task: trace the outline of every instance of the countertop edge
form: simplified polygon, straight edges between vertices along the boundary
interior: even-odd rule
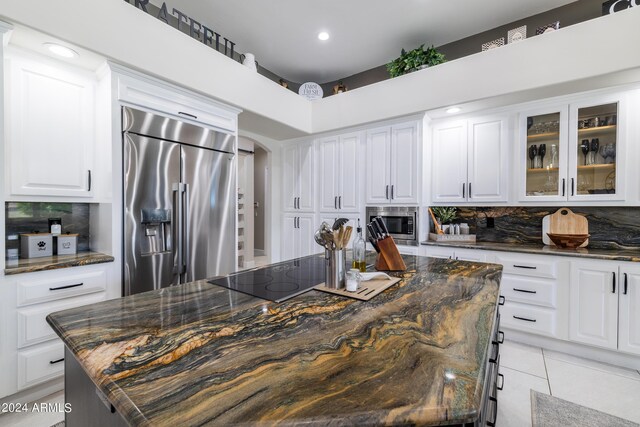
[[[72,259],[59,261],[43,262],[42,264],[28,265],[13,267],[8,267],[4,269],[5,276],[28,273],[61,269],[89,265],[114,262],[116,260],[113,256],[97,252],[86,252],[83,256],[79,254],[77,259]]]
[[[580,252],[573,249],[564,249],[547,246],[528,246],[516,243],[477,242],[473,243],[465,242],[451,242],[421,241],[420,246],[433,246],[482,250],[488,251],[509,252],[544,255],[549,256],[558,256],[580,258],[598,259],[614,261],[636,262],[640,262],[640,251],[633,255],[619,252],[631,252],[630,250],[602,249],[595,249],[596,253]],[[609,254],[605,253],[608,251],[612,252]],[[587,251],[590,249],[583,249]]]

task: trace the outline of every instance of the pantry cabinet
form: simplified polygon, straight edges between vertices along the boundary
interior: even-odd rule
[[[318,141],[319,165],[319,209],[323,212],[357,212],[360,208],[360,194],[359,171],[361,162],[359,157],[360,137],[358,133],[352,133],[322,139]]]
[[[418,171],[418,142],[419,134],[418,123],[413,122],[400,124],[367,130],[366,157],[366,203],[371,205],[392,204],[410,205],[418,203],[418,184],[420,175]]]
[[[287,145],[283,150],[283,198],[285,211],[313,211],[315,206],[314,201],[314,152],[313,141],[304,141]]]
[[[432,167],[432,202],[437,203],[461,203],[468,202],[477,203],[506,201],[508,197],[507,187],[509,168],[508,162],[509,148],[507,135],[509,122],[508,117],[496,116],[440,123],[433,126]]]
[[[562,104],[521,112],[519,116],[519,147],[520,179],[519,200],[540,202],[593,201],[625,201],[624,175],[625,129],[627,120],[626,94],[610,94],[578,99],[569,104]]]
[[[94,132],[95,112],[95,94],[96,80],[94,75],[53,61],[12,53],[8,58],[6,94],[7,98],[6,166],[9,171],[9,184],[7,189],[10,196],[57,196],[79,198],[92,197],[96,178],[93,165],[94,147],[97,139]]]

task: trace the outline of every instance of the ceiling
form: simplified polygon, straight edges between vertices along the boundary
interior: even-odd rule
[[[277,0],[273,1],[257,0],[166,0],[168,11],[175,8],[236,43],[236,49],[241,53],[253,52],[259,64],[287,80],[300,83],[310,81],[325,83],[385,64],[399,55],[401,48],[412,49],[423,43],[438,46],[469,36],[570,3],[576,0],[370,0]],[[330,32],[330,39],[323,42],[316,37],[320,31]],[[160,6],[163,0],[151,0],[152,4]]]

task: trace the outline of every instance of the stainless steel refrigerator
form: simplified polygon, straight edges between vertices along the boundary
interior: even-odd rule
[[[236,144],[235,135],[203,127],[123,106],[124,226],[124,258],[123,279],[125,295],[129,295],[229,273],[235,270],[236,220],[234,155]]]

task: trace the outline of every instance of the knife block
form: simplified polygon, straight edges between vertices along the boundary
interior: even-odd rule
[[[377,256],[375,267],[378,271],[406,271],[406,266],[400,254],[393,238],[389,236],[377,242],[380,252]]]

